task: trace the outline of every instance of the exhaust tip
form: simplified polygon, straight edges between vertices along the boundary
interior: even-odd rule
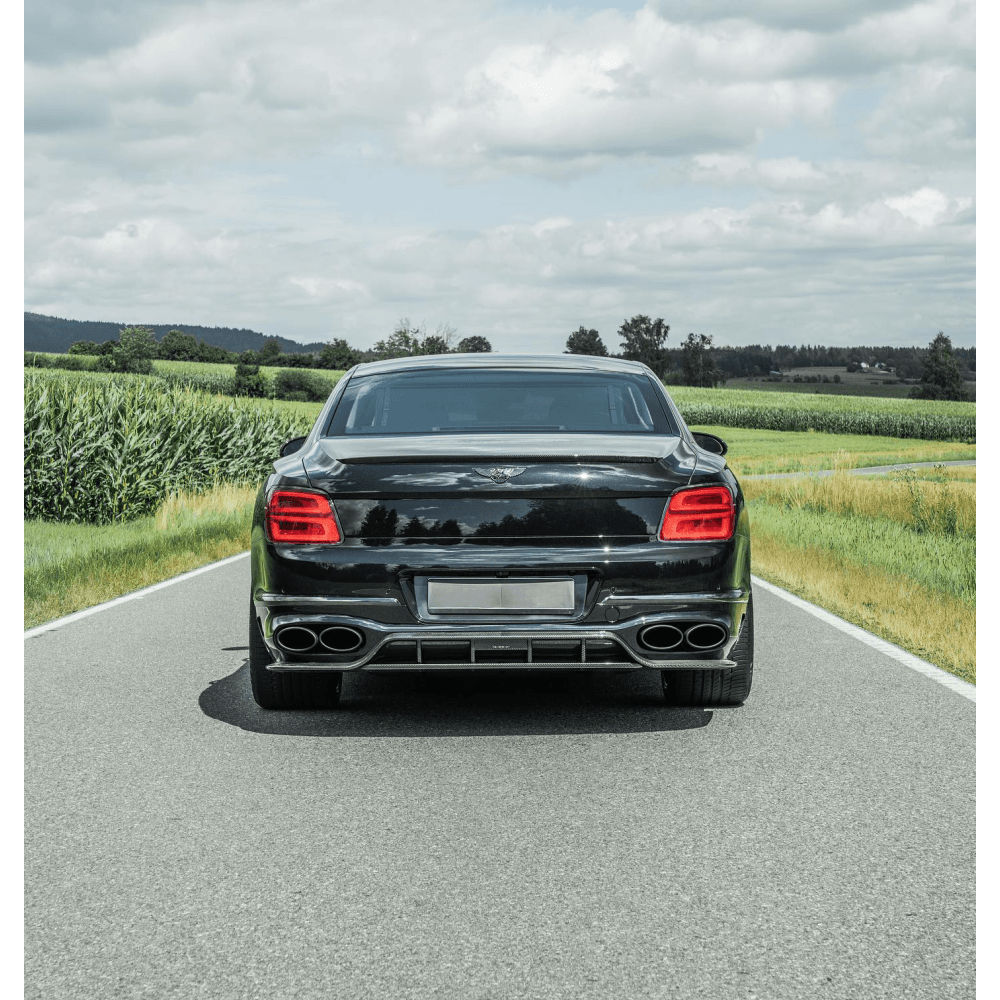
[[[689,628],[684,636],[689,647],[700,650],[710,650],[722,645],[729,635],[726,629],[716,623],[700,623]]]
[[[359,630],[344,626],[332,626],[325,629],[320,633],[319,640],[322,646],[327,650],[338,653],[350,652],[359,648],[365,641],[364,636]]]
[[[639,632],[639,640],[646,647],[659,651],[665,651],[678,647],[684,638],[684,633],[677,627],[667,624],[651,625]]]
[[[310,651],[318,642],[317,636],[311,629],[300,626],[287,626],[277,631],[273,639],[279,647],[288,652],[298,653]]]

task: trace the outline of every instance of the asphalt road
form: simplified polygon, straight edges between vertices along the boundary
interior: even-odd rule
[[[651,675],[346,677],[341,711],[266,714],[251,702],[245,657],[248,563],[244,559],[26,640],[26,998],[378,998],[719,998],[723,1000],[974,997],[974,703],[767,592],[756,591],[757,663],[753,693],[742,708],[709,711],[666,709]]]

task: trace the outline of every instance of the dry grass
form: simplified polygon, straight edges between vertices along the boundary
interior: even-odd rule
[[[925,479],[912,472],[891,477],[858,477],[842,474],[820,478],[743,482],[749,500],[754,573],[783,587],[969,681],[976,680],[975,497],[974,468],[946,470],[922,469]],[[850,457],[841,455],[839,464],[847,463]]]
[[[202,494],[184,493],[166,499],[154,515],[122,524],[103,525],[25,521],[24,628],[29,628],[100,603],[248,549],[251,517],[256,488],[223,484]]]
[[[915,474],[873,478],[839,474],[827,477],[805,477],[787,480],[749,480],[741,484],[748,499],[759,499],[788,508],[798,508],[870,518],[886,518],[923,530],[948,530],[948,525],[954,525],[954,530],[974,534],[976,525],[976,483],[952,477],[943,482],[920,479]]]
[[[171,496],[162,502],[155,515],[154,522],[157,530],[164,531],[196,520],[219,515],[228,516],[237,514],[253,504],[258,489],[257,485],[222,483],[205,492],[182,491]]]
[[[827,548],[805,548],[785,543],[780,537],[752,528],[754,573],[907,650],[970,682],[976,681],[976,625],[974,605],[921,585],[910,579],[841,558]]]

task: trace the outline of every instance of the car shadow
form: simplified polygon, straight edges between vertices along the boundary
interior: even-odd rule
[[[445,673],[403,674],[345,673],[340,706],[334,710],[272,711],[259,708],[251,696],[248,664],[246,660],[236,672],[211,683],[199,696],[199,705],[206,716],[251,732],[273,735],[347,737],[454,737],[510,735],[562,735],[664,732],[707,727],[714,713],[703,709],[670,708],[663,704],[658,674],[652,671],[606,672],[514,672],[458,671]]]

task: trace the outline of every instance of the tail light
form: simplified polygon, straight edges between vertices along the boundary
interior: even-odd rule
[[[276,490],[269,498],[266,511],[266,534],[270,541],[286,543],[333,544],[341,542],[342,538],[331,503],[324,495],[294,490]]]
[[[698,541],[731,539],[735,526],[735,506],[732,494],[726,487],[714,486],[710,487],[698,487],[680,490],[671,497],[664,514],[658,538],[665,541],[684,540]]]

